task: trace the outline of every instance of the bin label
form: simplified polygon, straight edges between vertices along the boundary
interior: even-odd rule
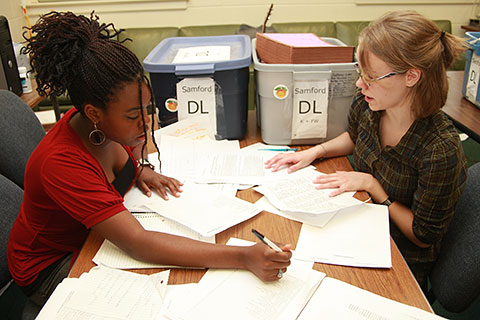
[[[174,98],[167,98],[165,102],[165,107],[167,111],[172,112],[172,113],[177,111],[178,109],[178,103],[176,99]]]
[[[329,89],[328,80],[314,80],[312,81],[295,81],[294,85],[293,96],[292,132],[292,139],[326,138],[327,134],[328,103]]]
[[[280,100],[286,99],[288,97],[289,91],[287,86],[283,84],[277,84],[279,85],[275,85],[273,89],[273,93],[274,97]]]
[[[466,90],[465,95],[467,99],[473,103],[476,103],[476,100],[479,83],[480,77],[480,57],[474,53],[472,54],[472,58],[468,75],[468,77],[466,85]]]
[[[216,131],[216,110],[215,87],[215,81],[211,78],[185,78],[177,83],[178,116],[178,121],[199,115],[209,115],[212,128]]]
[[[333,72],[331,77],[329,91],[329,95],[331,98],[338,97],[353,97],[356,90],[356,86],[355,84],[358,78],[358,75],[356,71],[352,70],[353,71],[339,71]]]

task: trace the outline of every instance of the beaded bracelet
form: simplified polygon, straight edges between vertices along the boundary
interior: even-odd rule
[[[148,159],[144,158],[145,159],[137,160],[139,168],[141,166],[145,166],[151,168],[153,170],[155,170],[155,166],[154,165],[150,163]]]

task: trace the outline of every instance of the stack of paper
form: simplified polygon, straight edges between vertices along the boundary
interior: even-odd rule
[[[96,267],[84,274],[79,278],[66,278],[57,287],[37,317],[38,320],[65,319],[123,319],[127,320],[140,319],[156,319],[162,308],[169,275],[169,270],[148,276],[104,267]]]
[[[259,59],[264,63],[281,64],[310,64],[333,63],[349,63],[353,62],[354,52],[354,47],[333,45],[321,39],[313,33],[257,33],[256,48]]]
[[[232,197],[217,191],[210,186],[205,184],[197,184],[187,181],[182,188],[183,190],[179,198],[173,197],[166,201],[154,192],[151,197],[147,197],[136,187],[129,191],[125,196],[125,206],[131,211],[144,211],[155,212],[192,230],[204,237],[210,237],[230,227],[253,217],[261,211],[254,205],[236,197]]]
[[[336,279],[330,278],[323,273],[312,270],[313,263],[303,263],[297,259],[295,250],[289,267],[281,280],[267,283],[261,281],[249,272],[237,270],[208,270],[197,286],[190,286],[188,292],[183,292],[182,301],[171,301],[165,304],[164,313],[165,318],[173,320],[204,319],[257,319],[261,320],[276,319],[297,319],[301,320],[318,319],[382,319],[386,320],[415,319],[443,319],[435,314],[385,298]],[[230,239],[228,245],[248,245],[249,242],[238,239]]]
[[[199,283],[196,289],[191,291],[184,299],[184,303],[167,308],[166,314],[169,319],[280,319],[295,319],[304,307],[322,280],[325,274],[312,270],[313,263],[307,263],[293,259],[291,264],[281,280],[272,282],[263,282],[250,272],[243,270],[214,270],[210,268]],[[254,243],[238,239],[230,239],[228,245],[250,245]]]
[[[414,320],[445,319],[434,314],[375,294],[333,278],[325,277],[317,290],[297,320],[337,319],[362,320],[369,319],[394,320]]]
[[[126,269],[157,268],[176,267],[174,266],[170,266],[154,264],[149,263],[132,258],[123,251],[108,240],[104,240],[100,248],[92,260],[98,265],[106,266],[111,268]],[[215,236],[204,237],[190,229],[160,215],[152,212],[153,213],[135,213],[134,215],[143,227],[147,230],[167,233],[186,237],[201,241],[212,243],[215,243]],[[140,190],[136,188],[136,192],[143,195]]]

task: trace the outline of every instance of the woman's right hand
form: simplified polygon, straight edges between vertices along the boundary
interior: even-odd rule
[[[282,166],[286,165],[290,165],[288,168],[288,173],[294,172],[311,164],[317,157],[317,151],[315,147],[309,149],[298,152],[292,153],[282,153],[278,154],[265,162],[265,168],[272,168],[272,172],[278,171]]]
[[[253,273],[260,279],[263,281],[274,281],[282,278],[277,276],[281,269],[283,274],[286,272],[287,268],[290,264],[290,260],[292,255],[291,249],[291,245],[278,245],[284,252],[277,252],[268,246],[262,243],[258,243],[248,248],[245,257],[245,267]]]

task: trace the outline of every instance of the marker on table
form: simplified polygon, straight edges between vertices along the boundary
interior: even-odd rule
[[[266,148],[262,149],[257,149],[260,151],[281,151],[279,152],[284,151],[282,152],[291,151],[298,151],[298,148]]]
[[[255,229],[253,229],[251,230],[254,235],[265,244],[267,245],[274,250],[278,252],[282,252],[284,250],[282,250],[273,242],[267,238]]]

